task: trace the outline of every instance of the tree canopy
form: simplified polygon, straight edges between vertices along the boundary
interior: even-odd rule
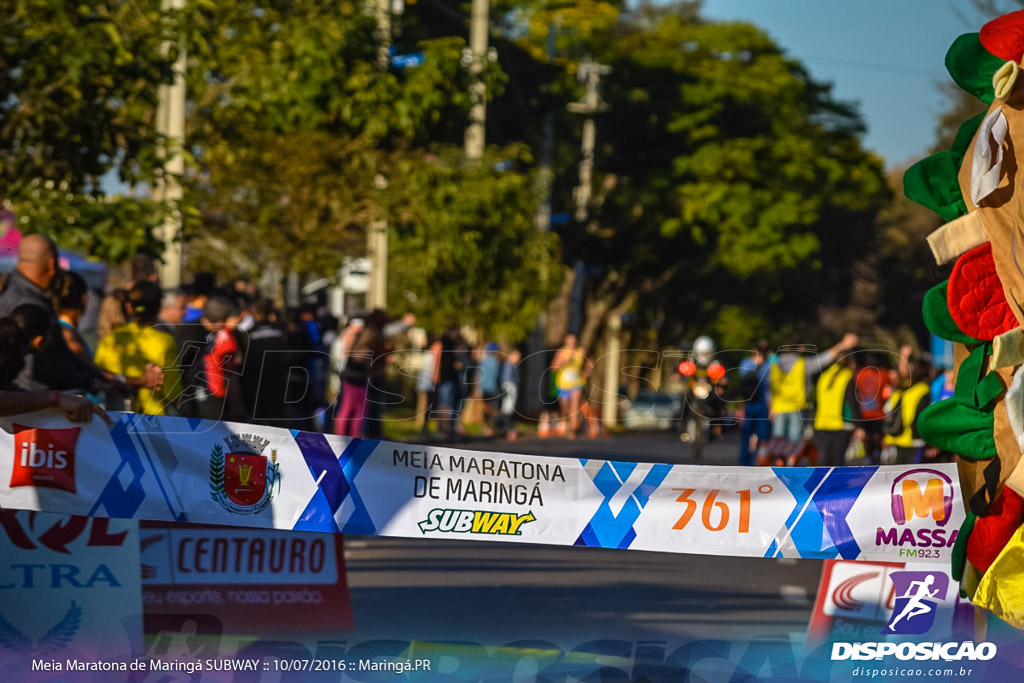
[[[469,5],[437,0],[411,4],[391,21],[394,52],[423,52],[422,64],[413,68],[381,67],[377,20],[366,5],[345,0],[189,0],[181,13],[161,14],[158,0],[69,4],[51,0],[0,0],[3,16],[0,127],[4,196],[31,229],[53,232],[66,244],[112,260],[159,247],[151,235],[166,209],[145,198],[164,170],[154,121],[159,85],[170,81],[175,50],[161,47],[179,40],[188,53],[185,197],[189,266],[255,274],[266,268],[331,277],[346,257],[365,254],[367,225],[383,218],[391,223],[391,306],[416,310],[436,328],[456,316],[510,339],[521,339],[567,272],[556,264],[585,263],[585,336],[597,338],[609,314],[627,312],[633,329],[657,330],[666,342],[711,331],[726,345],[746,344],[758,335],[842,319],[831,313],[850,307],[861,270],[889,231],[877,219],[890,194],[880,159],[863,149],[861,118],[758,28],[746,23],[706,21],[696,1],[655,8],[601,0],[502,0],[493,4],[491,41],[497,55],[483,72],[489,98],[487,155],[476,165],[462,159],[461,138],[470,102],[465,56]],[[613,67],[600,86],[609,111],[599,114],[594,189],[587,223],[567,222],[551,234],[533,230],[533,216],[545,191],[535,171],[545,154],[545,130],[554,130],[551,165],[555,214],[572,213],[582,119],[565,108],[585,92],[577,68],[586,56]]]
[[[626,16],[593,43],[598,60],[613,67],[601,90],[611,109],[598,119],[598,182],[595,222],[585,226],[569,226],[565,235],[567,254],[575,243],[584,259],[603,273],[590,284],[595,311],[631,296],[637,298],[636,314],[644,324],[657,324],[671,338],[713,330],[725,345],[746,344],[762,332],[816,321],[819,307],[848,302],[851,262],[872,249],[876,214],[889,195],[881,160],[862,148],[859,138],[864,126],[853,108],[832,98],[829,86],[817,83],[763,32],[750,24],[704,22],[684,8],[645,9]]]
[[[143,198],[116,198],[106,195],[101,180],[130,186],[151,183],[164,169],[154,117],[160,84],[170,80],[172,53],[161,52],[162,41],[174,34],[161,19],[158,0],[131,2],[98,1],[72,4],[58,0],[0,0],[0,198],[10,203],[23,230],[55,234],[63,244],[114,261],[126,258],[139,249],[153,246],[152,230],[163,218],[165,208]]]

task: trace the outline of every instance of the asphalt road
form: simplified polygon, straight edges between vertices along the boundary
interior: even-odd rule
[[[488,645],[500,645],[522,640],[542,640],[570,646],[596,639],[656,640],[681,642],[707,638],[743,640],[765,637],[802,641],[821,574],[821,561],[732,558],[633,551],[503,544],[477,541],[451,542],[426,539],[391,539],[347,536],[348,571],[356,623],[355,639],[384,638],[433,641],[467,640]],[[458,445],[468,449],[579,457],[691,463],[689,448],[673,433],[627,435],[597,440],[470,441]],[[735,464],[738,442],[733,436],[706,448],[703,464]]]

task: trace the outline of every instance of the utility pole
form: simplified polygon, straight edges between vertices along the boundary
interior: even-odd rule
[[[378,39],[378,68],[384,71],[388,70],[390,63],[390,53],[392,34],[391,15],[390,0],[376,0],[375,5],[375,16],[377,25]]]
[[[585,115],[581,146],[581,160],[579,170],[579,184],[574,191],[574,198],[576,206],[575,219],[579,222],[587,221],[589,214],[589,205],[592,194],[592,180],[596,139],[596,126],[593,115],[607,110],[608,106],[601,98],[599,94],[600,79],[611,72],[611,67],[595,63],[588,57],[579,65],[578,78],[587,83],[587,92],[581,100],[568,105],[569,112]]]
[[[581,144],[581,159],[579,167],[579,184],[574,190],[573,194],[576,206],[575,219],[579,229],[586,229],[592,193],[592,181],[596,140],[596,125],[594,117],[597,113],[607,110],[608,106],[599,96],[600,77],[611,72],[611,67],[595,63],[588,57],[579,65],[578,78],[587,84],[587,92],[580,101],[569,104],[567,108],[572,113],[582,114],[586,117],[584,121]],[[569,309],[569,330],[577,332],[583,327],[583,310],[585,266],[582,260],[577,260],[574,266],[574,276]]]
[[[544,115],[542,126],[542,143],[537,176],[537,193],[540,198],[534,218],[534,224],[537,230],[544,232],[550,231],[552,211],[551,196],[554,177],[553,169],[554,133],[555,118],[553,111],[549,109]],[[528,339],[527,361],[525,371],[526,386],[531,389],[524,394],[526,398],[524,408],[530,414],[543,412],[544,407],[540,389],[547,366],[544,353],[546,341],[547,312],[542,310]],[[556,17],[555,21],[550,25],[547,40],[547,53],[548,63],[554,62],[557,44],[556,40],[561,21]]]
[[[384,219],[378,219],[370,222],[368,238],[368,255],[371,262],[369,289],[367,296],[367,310],[372,310],[377,308],[386,309],[387,305],[388,267],[388,222]],[[376,174],[374,181],[376,189],[382,192],[388,188],[388,181],[382,174]]]
[[[387,305],[388,227],[386,218],[377,218],[370,222],[367,238],[367,252],[371,265],[370,279],[365,308],[369,311],[377,308],[386,309]],[[390,0],[376,0],[375,9],[378,37],[378,68],[384,73],[389,69],[392,34],[391,9]],[[387,179],[378,173],[374,179],[375,188],[382,191],[387,188]]]
[[[183,194],[178,178],[184,173],[184,158],[182,153],[185,141],[186,53],[183,37],[179,37],[177,58],[173,67],[174,75],[174,84],[160,86],[157,119],[157,130],[166,140],[165,151],[172,150],[164,168],[165,175],[154,184],[153,193],[154,199],[165,204],[181,201]],[[175,209],[158,230],[158,236],[163,244],[163,261],[160,267],[160,283],[165,288],[176,288],[181,286],[182,274],[183,248],[181,240],[181,210]],[[162,0],[161,9],[164,14],[184,8],[184,0]],[[165,55],[170,54],[173,44],[168,41],[161,46]]]
[[[588,57],[579,66],[578,78],[586,83],[587,91],[582,100],[568,105],[569,112],[585,115],[582,135],[579,174],[579,185],[574,189],[575,219],[579,227],[585,229],[592,195],[592,182],[596,141],[596,131],[595,114],[608,110],[608,105],[602,100],[599,93],[600,79],[611,72],[611,67],[595,63]],[[606,350],[604,386],[602,405],[602,422],[607,425],[617,421],[617,398],[621,359],[621,318],[616,316],[608,321],[609,346]],[[582,325],[583,291],[585,269],[582,260],[576,260],[570,321],[575,317]]]
[[[471,103],[469,122],[465,134],[465,155],[467,160],[477,160],[483,157],[485,146],[486,100],[486,86],[481,77],[488,59],[489,9],[489,0],[472,0],[469,50],[468,55],[464,56],[464,61],[468,61],[467,65],[471,79],[470,89]]]

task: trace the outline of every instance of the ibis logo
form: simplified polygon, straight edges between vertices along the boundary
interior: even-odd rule
[[[14,429],[15,450],[13,468],[10,484],[10,488],[21,487],[52,488],[76,493],[75,472],[75,449],[81,428],[55,429],[34,428],[15,424]]]

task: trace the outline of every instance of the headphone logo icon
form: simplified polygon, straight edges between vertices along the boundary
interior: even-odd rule
[[[891,504],[893,518],[897,524],[903,525],[917,517],[930,517],[940,526],[945,526],[951,517],[953,498],[953,484],[949,476],[938,470],[923,468],[907,471],[894,479],[891,489]],[[923,474],[931,475],[922,488],[916,477]]]

